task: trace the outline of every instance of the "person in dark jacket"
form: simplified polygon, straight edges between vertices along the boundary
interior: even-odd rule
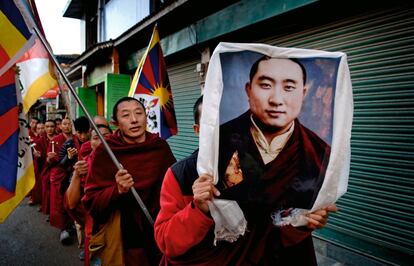
[[[327,221],[329,212],[337,210],[335,203],[326,207],[315,211],[307,215],[307,225],[299,228],[289,226],[275,227],[270,216],[273,202],[267,202],[256,193],[264,193],[255,187],[237,190],[240,183],[232,184],[228,183],[226,188],[222,185],[220,192],[213,184],[213,177],[206,174],[199,175],[196,168],[198,149],[193,154],[175,164],[168,170],[164,179],[161,191],[161,209],[155,223],[155,238],[159,247],[164,254],[160,265],[315,265],[316,261],[311,236],[312,230],[324,227]],[[235,242],[231,243],[223,241],[217,243],[217,246],[213,245],[214,237],[214,221],[209,214],[207,202],[213,198],[222,196],[227,193],[226,197],[234,199],[239,203],[248,222],[248,231]],[[197,135],[199,131],[199,122],[201,111],[202,97],[194,105],[194,116],[195,124],[193,128]],[[275,195],[284,195],[284,189],[279,187]],[[235,167],[240,168],[240,161],[236,160]],[[237,175],[237,171],[225,171],[230,174]],[[259,176],[253,176],[261,181]],[[280,200],[283,196],[277,196]],[[231,194],[227,191],[232,189]],[[222,183],[224,178],[220,178]]]

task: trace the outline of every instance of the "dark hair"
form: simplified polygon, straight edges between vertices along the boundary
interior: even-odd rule
[[[265,55],[265,56],[260,57],[252,66],[249,74],[250,82],[252,82],[254,75],[257,73],[258,67],[261,61],[269,60],[273,58],[268,56]],[[298,64],[302,71],[303,77],[303,85],[307,84],[306,83],[307,76],[305,67],[303,65],[298,59],[294,58],[285,58],[287,59],[297,64]]]
[[[195,124],[199,124],[200,120],[201,112],[199,109],[199,106],[202,104],[203,100],[203,95],[199,97],[196,101],[193,107],[193,111],[194,121]]]
[[[137,102],[143,107],[144,111],[146,110],[144,104],[142,102],[135,98],[131,97],[124,97],[120,99],[115,103],[115,104],[113,108],[112,115],[112,119],[116,122],[118,122],[117,117],[117,109],[119,104],[126,101],[135,101]]]
[[[31,120],[37,120],[35,121],[40,122],[40,119],[37,117],[32,117]]]
[[[50,122],[54,124],[56,126],[55,120],[51,119],[49,119],[45,121],[45,123]]]
[[[54,120],[55,122],[58,121],[62,121],[62,118],[55,118]]]
[[[90,130],[90,125],[89,120],[84,116],[82,116],[78,118],[74,121],[74,124],[75,130],[82,133],[87,132]]]
[[[103,128],[104,128],[108,129],[111,134],[112,134],[112,130],[109,126],[102,124],[96,124],[96,125],[98,129]]]

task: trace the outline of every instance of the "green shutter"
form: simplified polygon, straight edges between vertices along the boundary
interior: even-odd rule
[[[88,112],[91,116],[95,116],[97,112],[96,99],[96,92],[94,88],[95,87],[77,87],[76,90],[79,97],[86,108]],[[76,108],[77,117],[85,115],[83,111],[79,105],[77,103],[77,110]]]
[[[327,228],[316,232],[316,235],[338,244],[389,263],[408,264],[413,263],[414,251],[414,88],[414,9],[385,11],[334,24],[266,41],[272,45],[347,52],[352,81],[355,108],[351,144],[352,149],[350,177],[348,191],[338,202],[339,212],[330,216]]]
[[[105,82],[104,101],[104,115],[109,122],[111,120],[112,112],[113,107],[120,98],[128,96],[130,85],[130,76],[125,74],[115,74],[107,73]]]
[[[173,96],[174,104],[178,126],[178,134],[171,137],[167,140],[177,160],[184,158],[192,153],[198,146],[198,138],[194,133],[192,128],[193,122],[193,106],[195,102],[201,94],[201,89],[198,80],[198,73],[195,73],[196,65],[200,60],[193,60],[168,67],[168,73],[171,85]]]

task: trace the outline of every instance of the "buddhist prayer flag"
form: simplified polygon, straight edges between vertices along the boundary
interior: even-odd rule
[[[171,136],[177,134],[177,125],[173,101],[172,93],[165,63],[161,47],[157,26],[154,26],[152,37],[146,52],[140,61],[133,79],[130,90],[129,96],[134,97],[145,104],[148,119],[147,126],[147,130],[153,133],[158,133],[162,139],[166,139]]]

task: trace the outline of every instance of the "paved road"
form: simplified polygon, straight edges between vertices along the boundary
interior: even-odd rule
[[[64,266],[80,266],[84,264],[78,259],[79,251],[77,245],[75,236],[73,245],[63,246],[59,241],[59,230],[51,226],[46,221],[46,216],[37,211],[38,206],[29,206],[26,198],[7,219],[3,224],[0,224],[0,266],[24,266],[28,265],[33,266],[47,266],[51,265]],[[317,253],[318,266],[337,266],[344,265],[325,257]]]
[[[29,206],[26,198],[0,226],[0,266],[40,265],[45,266],[51,265],[68,266],[79,266],[83,264],[78,257],[80,251],[77,246],[75,235],[74,239],[74,243],[64,247],[59,241],[59,230],[51,226],[46,221],[46,216],[37,211],[38,206]]]

